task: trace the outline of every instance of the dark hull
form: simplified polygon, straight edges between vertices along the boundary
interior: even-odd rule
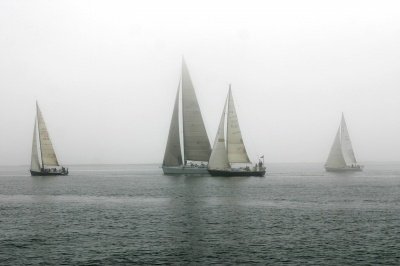
[[[215,176],[223,176],[227,177],[242,176],[255,176],[262,177],[264,176],[266,172],[265,170],[259,171],[237,171],[233,170],[229,171],[225,170],[210,170],[209,168],[208,172],[209,170],[210,175]]]
[[[325,167],[325,170],[328,172],[358,172],[363,170],[360,166],[360,168],[353,167],[355,168],[335,168]]]
[[[62,171],[58,172],[44,172],[40,171],[40,172],[30,170],[31,176],[56,176],[60,175],[64,176],[68,175],[68,172],[60,172]]]

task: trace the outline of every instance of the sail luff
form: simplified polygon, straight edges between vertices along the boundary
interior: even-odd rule
[[[357,163],[351,141],[348,131],[344,116],[342,113],[341,126],[341,146],[343,154],[343,156],[345,160],[347,165],[352,165],[357,164]]]
[[[184,156],[185,160],[200,161],[208,161],[211,153],[211,148],[199,106],[194,88],[186,65],[183,59],[182,64],[182,105],[183,127],[183,136]]]
[[[48,131],[38,104],[36,104],[37,110],[38,129],[41,154],[42,162],[42,167],[47,166],[59,166],[59,164],[49,135]]]
[[[37,141],[37,132],[36,134],[37,129],[36,125],[37,123],[37,119],[35,118],[34,128],[32,145],[31,162],[31,168],[29,168],[33,171],[39,172],[41,167],[40,165],[38,152]]]
[[[344,158],[343,155],[341,147],[340,135],[341,127],[339,126],[335,139],[332,146],[327,160],[325,166],[335,168],[341,168],[346,167],[346,163]]]
[[[177,166],[182,165],[182,158],[179,129],[179,85],[178,90],[176,95],[173,113],[171,120],[167,143],[163,163],[163,165],[168,166]]]
[[[228,98],[227,99],[224,106],[218,129],[209,161],[208,166],[209,169],[230,169],[230,165],[228,159],[227,151],[225,145],[225,134],[224,130],[225,124],[225,120],[226,110]]]
[[[231,91],[231,87],[229,87],[228,99],[228,105],[227,128],[227,152],[230,163],[250,163],[250,162],[243,140],[240,128],[236,111]]]

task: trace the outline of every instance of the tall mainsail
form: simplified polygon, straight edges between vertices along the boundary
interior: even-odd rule
[[[42,162],[43,166],[59,166],[57,158],[53,148],[53,146],[48,132],[41,112],[39,107],[37,103],[36,108],[37,106],[37,116],[38,124],[39,138],[41,154]]]
[[[177,166],[182,165],[182,159],[180,139],[179,132],[179,86],[176,96],[174,108],[170,126],[167,144],[163,162],[163,165],[168,166]]]
[[[29,168],[33,171],[35,171],[39,172],[41,168],[40,165],[38,152],[37,141],[37,135],[36,133],[37,129],[37,125],[36,127],[37,121],[35,117],[34,131],[33,136],[32,146],[31,161],[31,168]]]
[[[227,152],[225,146],[225,135],[224,131],[225,123],[225,118],[227,101],[226,100],[224,107],[220,122],[214,144],[209,161],[208,166],[209,169],[229,169],[230,165],[228,159]]]
[[[200,110],[193,85],[185,62],[183,60],[182,65],[182,102],[183,124],[184,158],[185,160],[202,161],[208,161],[210,156],[211,150],[210,144]]]
[[[342,113],[341,126],[341,147],[344,159],[347,165],[352,165],[357,163],[352,146],[352,145],[347,128],[346,122],[345,121],[344,116]]]
[[[241,131],[239,125],[237,116],[231,91],[230,87],[228,97],[229,98],[228,105],[227,128],[227,150],[228,158],[230,163],[250,163],[250,162],[245,146],[243,142]]]
[[[342,168],[346,166],[346,164],[342,151],[340,135],[341,131],[341,127],[339,126],[335,139],[330,151],[326,164],[327,167],[338,168]]]

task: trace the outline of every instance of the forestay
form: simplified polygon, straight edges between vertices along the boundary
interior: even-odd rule
[[[167,144],[163,162],[163,165],[168,166],[177,166],[182,165],[182,159],[180,139],[179,132],[179,86],[176,96],[174,108],[170,126]]]
[[[226,106],[227,102],[226,100],[224,107],[220,122],[217,133],[214,143],[213,149],[211,153],[210,159],[208,164],[208,168],[211,169],[229,169],[230,165],[228,159],[227,152],[225,146],[225,136],[224,138],[225,133],[224,130],[225,122]]]
[[[346,166],[346,164],[345,160],[343,156],[341,145],[340,136],[341,127],[339,127],[333,144],[330,151],[326,164],[327,167],[338,168],[342,168]]]
[[[36,130],[37,132],[37,125],[36,127],[37,122],[36,118],[35,121],[34,128],[32,145],[31,162],[31,168],[29,168],[33,171],[35,171],[39,172],[41,167],[40,166],[38,151],[37,142],[37,135]]]

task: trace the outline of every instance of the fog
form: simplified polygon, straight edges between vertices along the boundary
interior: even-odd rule
[[[264,153],[266,163],[281,162],[325,162],[343,112],[345,116],[357,159],[362,162],[375,161],[398,161],[400,157],[400,2],[395,1],[169,1],[26,1],[2,0],[0,4],[0,165],[29,164],[35,111],[35,100],[39,102],[59,160],[65,164],[108,163],[162,163],[176,90],[180,79],[181,61],[184,56],[190,72],[210,140],[213,143],[230,82],[243,136],[251,160]]]

